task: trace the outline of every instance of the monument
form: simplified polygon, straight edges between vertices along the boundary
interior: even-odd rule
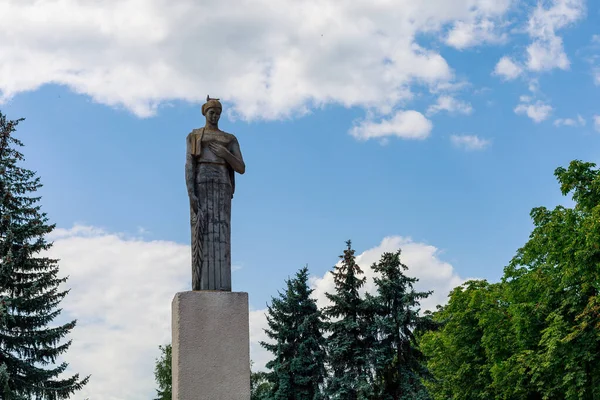
[[[192,291],[177,293],[172,304],[172,368],[173,400],[250,400],[249,330],[248,294],[231,292],[231,205],[235,187],[235,173],[244,174],[245,166],[237,138],[232,134],[221,131],[218,127],[222,106],[219,100],[208,97],[201,109],[206,119],[205,127],[193,130],[186,138],[186,147],[185,179],[190,203],[190,214],[192,261]]]

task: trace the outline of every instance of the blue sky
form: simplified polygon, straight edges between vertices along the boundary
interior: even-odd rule
[[[233,290],[249,292],[253,318],[253,359],[265,360],[257,345],[264,306],[294,271],[308,263],[318,295],[327,290],[327,275],[350,238],[364,262],[373,262],[381,251],[405,244],[415,264],[411,270],[441,303],[452,285],[472,276],[495,280],[531,231],[530,208],[570,203],[560,193],[552,172],[574,159],[597,162],[600,145],[600,2],[577,0],[530,1],[448,0],[414,4],[410,1],[337,3],[333,1],[299,3],[284,1],[272,8],[262,1],[221,3],[182,1],[174,8],[159,0],[81,3],[68,0],[36,4],[12,1],[0,5],[0,13],[13,16],[0,31],[0,87],[2,112],[10,118],[26,117],[17,132],[25,144],[26,165],[38,172],[43,182],[43,208],[59,229],[53,254],[62,259],[77,301],[68,304],[66,314],[80,320],[80,343],[66,358],[77,371],[98,377],[85,394],[92,399],[136,399],[153,394],[152,364],[159,345],[169,339],[169,302],[176,291],[190,289],[188,207],[183,168],[186,134],[205,123],[199,109],[206,94],[223,99],[225,110],[219,127],[238,136],[247,167],[246,175],[237,177],[232,219]],[[111,320],[112,304],[133,289],[137,301],[159,286],[162,294],[143,306],[160,308],[155,318],[138,323],[154,332],[134,350],[136,364],[121,366],[125,382],[136,368],[144,389],[123,393],[123,383],[108,374],[120,358],[98,359],[114,350],[99,334],[94,341],[82,333],[88,328],[128,341],[136,319],[126,313]],[[117,283],[103,280],[111,275],[125,280]],[[95,305],[88,293],[105,297]],[[111,362],[113,367],[98,371],[101,363]],[[107,285],[93,290],[97,278]],[[88,345],[98,350],[84,357]],[[140,249],[158,257],[139,256]]]

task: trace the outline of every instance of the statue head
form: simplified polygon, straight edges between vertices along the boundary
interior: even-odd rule
[[[207,123],[211,125],[217,127],[218,123],[222,110],[222,106],[218,99],[214,98],[210,98],[207,94],[207,99],[205,104],[203,104],[202,109],[202,114],[206,117]]]

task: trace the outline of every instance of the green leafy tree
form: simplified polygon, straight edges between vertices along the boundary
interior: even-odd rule
[[[574,208],[559,206],[551,210],[544,207],[533,208],[531,215],[535,226],[528,241],[518,252],[505,269],[502,283],[471,282],[452,292],[448,305],[436,312],[436,318],[446,323],[439,332],[424,334],[420,345],[429,359],[429,366],[437,380],[431,387],[436,399],[469,399],[473,398],[591,400],[600,399],[600,300],[598,296],[600,288],[600,171],[591,163],[572,161],[568,169],[558,168],[555,172],[564,196],[573,192]]]
[[[349,240],[347,248],[341,257],[341,263],[337,264],[332,272],[335,288],[334,293],[326,293],[327,298],[331,301],[331,305],[324,310],[325,315],[329,318],[327,329],[330,334],[327,340],[328,346],[328,366],[330,371],[325,391],[331,400],[354,400],[371,398],[372,390],[372,376],[369,361],[370,346],[373,344],[369,332],[370,318],[365,301],[361,297],[359,291],[365,283],[362,271],[356,263],[353,249]]]
[[[456,288],[450,293],[448,303],[434,312],[434,319],[441,324],[442,328],[424,333],[420,338],[420,347],[428,360],[427,365],[434,378],[426,382],[430,392],[434,398],[440,400],[452,399],[459,400],[512,398],[499,395],[504,391],[502,387],[497,388],[494,381],[493,372],[498,364],[507,359],[512,353],[515,342],[510,319],[508,315],[508,306],[504,299],[504,284],[490,284],[483,280],[471,280]],[[528,399],[527,393],[520,392],[517,398]]]
[[[268,328],[264,330],[273,343],[260,342],[262,346],[273,354],[274,358],[266,364],[267,368],[272,370],[269,377],[273,383],[271,398],[275,400],[315,400],[321,398],[320,385],[324,382],[325,372],[325,342],[322,335],[323,327],[322,315],[318,308],[314,299],[310,298],[312,291],[308,285],[308,270],[305,266],[293,278],[286,281],[286,291],[279,294],[279,298],[273,298],[267,314]]]
[[[512,358],[514,364],[524,371],[531,384],[535,386],[545,399],[600,399],[600,259],[600,172],[593,163],[574,161],[567,168],[557,168],[555,172],[563,195],[572,194],[576,205],[572,208],[559,206],[551,210],[544,207],[533,208],[531,215],[535,227],[527,243],[522,247],[506,269],[503,280],[507,283],[511,312],[514,317],[514,330],[518,333],[519,349]],[[499,373],[509,374],[510,365]]]
[[[172,400],[172,347],[171,343],[166,345],[160,345],[159,349],[161,353],[159,358],[156,361],[154,375],[155,373],[155,379],[158,385],[156,400]]]
[[[380,276],[373,278],[377,289],[375,297],[367,294],[367,303],[371,312],[375,316],[374,331],[375,340],[371,349],[372,364],[375,373],[374,396],[380,400],[404,400],[425,399],[429,396],[422,382],[431,376],[424,363],[424,355],[418,347],[416,335],[422,332],[433,329],[436,325],[429,316],[420,316],[420,300],[427,298],[433,292],[416,292],[412,286],[418,279],[408,277],[403,273],[409,268],[400,261],[400,250],[394,253],[384,253],[378,263],[373,264],[372,269]]]
[[[69,291],[59,291],[59,285],[67,280],[58,276],[59,268],[56,260],[40,256],[40,252],[47,250],[52,246],[44,238],[56,227],[50,223],[38,204],[40,197],[31,196],[42,186],[35,173],[20,166],[24,157],[18,149],[24,145],[13,135],[20,120],[9,121],[0,112],[0,296],[7,312],[0,328],[0,379],[3,385],[0,389],[4,391],[2,398],[9,399],[31,398],[40,399],[65,399],[85,385],[89,377],[80,379],[78,374],[62,379],[57,378],[69,365],[64,362],[55,366],[58,356],[66,352],[72,341],[60,343],[74,327],[76,322],[72,321],[60,326],[48,326],[62,312],[57,306]]]
[[[263,371],[257,371],[255,372],[251,372],[251,400],[270,400],[273,386],[272,382],[269,379],[269,374]]]

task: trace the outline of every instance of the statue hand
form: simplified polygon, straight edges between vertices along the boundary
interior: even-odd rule
[[[217,156],[221,158],[226,158],[230,153],[223,145],[215,143],[209,143],[208,145],[211,151]]]

